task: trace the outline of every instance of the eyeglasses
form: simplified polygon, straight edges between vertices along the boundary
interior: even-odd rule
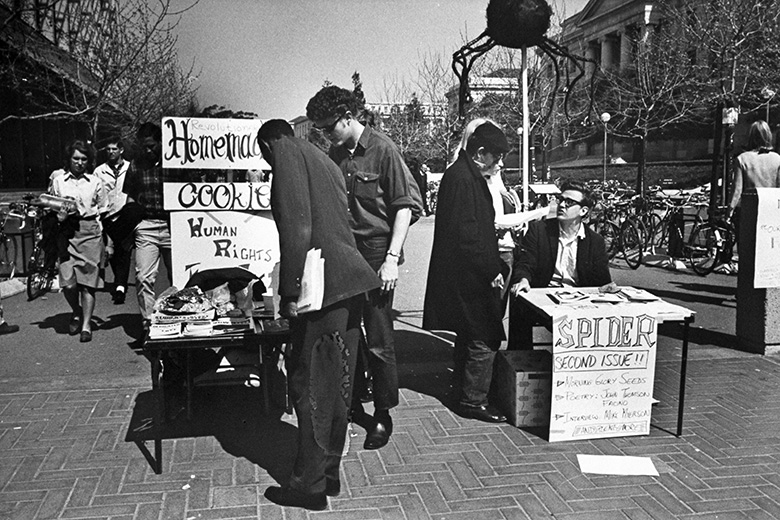
[[[335,128],[338,123],[343,117],[344,116],[338,116],[337,118],[332,124],[320,127],[318,127],[318,129],[325,133],[332,133],[335,129]]]
[[[561,195],[556,195],[556,199],[559,205],[564,205],[570,207],[576,205],[582,205],[582,201],[580,201],[573,199],[569,197],[565,197]]]

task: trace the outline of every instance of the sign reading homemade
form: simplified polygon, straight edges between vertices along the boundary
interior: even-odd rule
[[[257,137],[258,131],[264,120],[256,119],[222,119],[166,117],[162,119],[163,155],[163,168],[199,169],[246,169],[269,170],[269,165],[263,160]]]
[[[589,304],[556,306],[553,315],[553,361],[550,442],[558,441],[641,435],[649,434],[657,341],[657,319],[641,304],[595,305]]]

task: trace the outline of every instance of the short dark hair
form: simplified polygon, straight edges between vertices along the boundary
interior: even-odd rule
[[[484,148],[488,152],[492,154],[497,154],[506,153],[509,149],[508,143],[505,135],[502,130],[490,122],[485,122],[477,127],[469,138],[466,144],[466,151],[471,155],[475,154],[480,148]]]
[[[149,137],[153,138],[157,142],[162,142],[162,132],[160,126],[154,123],[150,122],[146,122],[141,124],[136,133],[136,136],[139,141],[143,141],[145,139]]]
[[[343,116],[348,110],[356,119],[359,114],[359,104],[354,92],[332,85],[321,88],[309,101],[306,108],[306,112],[307,118],[313,121],[323,120],[335,116]]]
[[[292,127],[287,121],[280,119],[272,119],[265,122],[258,131],[257,137],[259,141],[269,141],[278,139],[284,136],[294,136],[294,132]]]
[[[560,188],[561,192],[568,191],[566,190],[578,191],[583,194],[581,205],[590,208],[593,206],[594,202],[592,192],[585,184],[579,181],[575,180],[568,180],[564,181]]]
[[[103,146],[104,148],[111,144],[115,144],[120,148],[124,148],[122,139],[117,135],[112,135],[103,140]]]

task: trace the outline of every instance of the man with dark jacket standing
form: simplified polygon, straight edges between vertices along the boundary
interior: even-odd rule
[[[486,178],[501,168],[503,155],[510,149],[503,131],[491,122],[485,122],[475,128],[457,158],[445,171],[439,188],[433,246],[425,295],[423,327],[429,330],[448,330],[457,333],[454,351],[455,365],[453,387],[457,413],[464,417],[490,422],[503,422],[507,419],[488,402],[495,354],[505,336],[502,323],[503,311],[501,300],[502,276],[510,268],[500,258],[496,231],[494,225],[495,211]]]
[[[353,420],[359,424],[367,425],[368,434],[364,443],[364,449],[378,449],[386,445],[392,433],[392,422],[389,411],[399,403],[397,368],[393,335],[393,320],[392,307],[394,291],[399,277],[399,266],[403,261],[402,250],[410,224],[422,214],[422,204],[419,189],[395,144],[385,135],[358,121],[360,108],[352,91],[334,86],[327,86],[320,90],[307,104],[307,117],[331,140],[330,156],[340,168],[346,182],[349,214],[358,249],[381,280],[381,287],[369,293],[368,301],[363,305],[363,313],[375,412],[372,420],[368,421],[358,398],[353,404]],[[358,378],[365,372],[359,369]]]
[[[561,192],[557,197],[557,218],[532,222],[515,253],[510,292],[515,297],[532,288],[557,287],[588,287],[605,285],[611,281],[604,239],[582,222],[589,213],[593,202],[590,192],[582,183],[570,181],[561,185]],[[533,314],[513,299],[510,305],[509,334],[509,349],[533,349],[532,340]]]
[[[337,496],[340,491],[339,466],[346,438],[357,347],[360,334],[360,306],[365,293],[379,287],[380,280],[358,251],[348,221],[346,188],[339,168],[320,150],[305,140],[295,138],[291,126],[283,120],[268,120],[259,130],[258,137],[264,157],[272,168],[271,208],[279,234],[280,252],[279,286],[280,314],[290,320],[292,349],[287,358],[290,391],[298,421],[298,450],[289,484],[282,487],[268,487],[265,497],[278,505],[320,510],[327,508],[327,496]],[[307,252],[319,248],[324,259],[324,295],[321,309],[299,314],[297,302],[301,293],[301,284]]]

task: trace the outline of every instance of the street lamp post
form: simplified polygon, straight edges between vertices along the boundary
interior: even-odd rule
[[[604,128],[603,158],[603,182],[606,183],[607,177],[607,124],[611,118],[610,113],[605,112],[600,115],[600,119],[603,124]]]

